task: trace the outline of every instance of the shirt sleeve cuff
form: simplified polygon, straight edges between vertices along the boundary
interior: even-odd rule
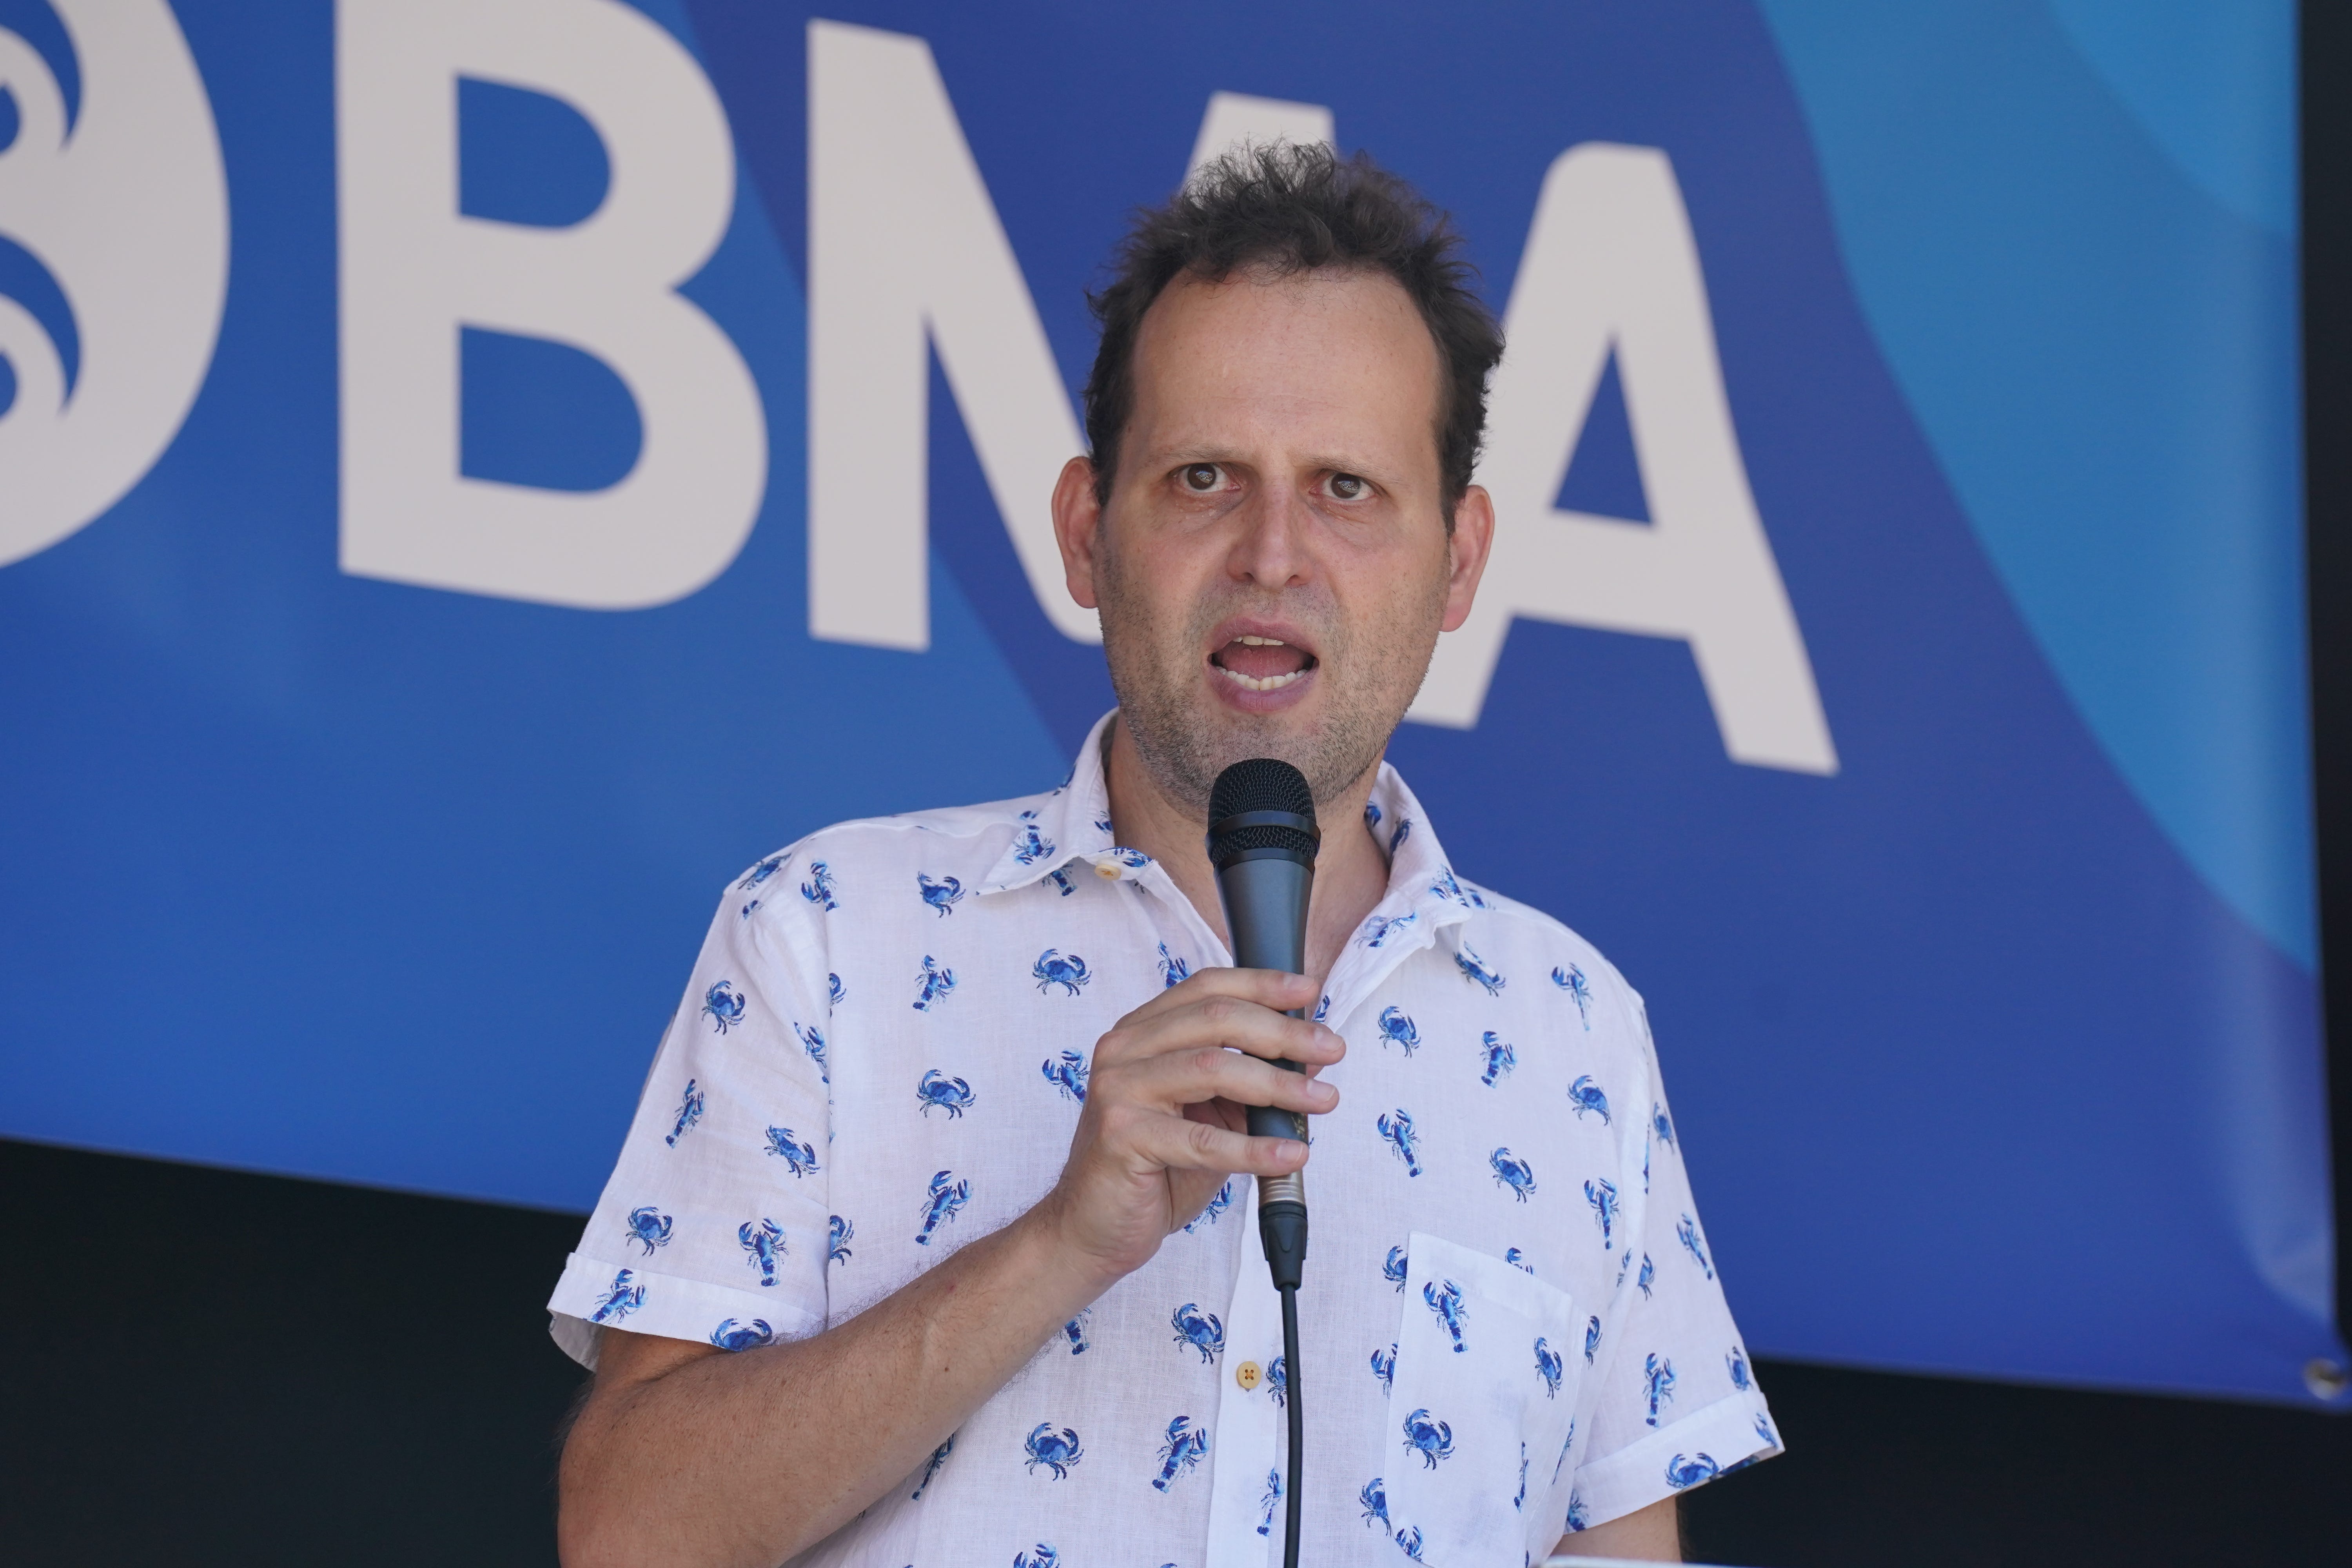
[[[1574,1495],[1581,1506],[1580,1518],[1588,1527],[1621,1517],[1664,1498],[1694,1488],[1734,1469],[1784,1451],[1759,1391],[1751,1390],[1731,1395],[1602,1458],[1581,1465],[1575,1473]]]
[[[566,1353],[593,1372],[596,1363],[600,1327],[614,1327],[658,1336],[707,1342],[730,1350],[812,1337],[824,1327],[822,1311],[781,1293],[737,1289],[688,1278],[655,1272],[573,1253],[548,1303],[551,1336]]]

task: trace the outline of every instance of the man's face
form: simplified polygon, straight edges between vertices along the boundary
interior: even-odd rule
[[[1055,508],[1073,595],[1100,610],[1109,669],[1132,740],[1161,789],[1188,808],[1204,809],[1214,776],[1233,761],[1272,755],[1299,766],[1319,801],[1341,795],[1373,765],[1419,687],[1439,634],[1466,616],[1492,526],[1486,497],[1474,487],[1447,533],[1435,433],[1442,369],[1434,342],[1404,289],[1381,273],[1328,270],[1279,277],[1244,272],[1219,285],[1180,278],[1143,318],[1132,366],[1135,395],[1108,502],[1097,512],[1083,459],[1065,474]]]

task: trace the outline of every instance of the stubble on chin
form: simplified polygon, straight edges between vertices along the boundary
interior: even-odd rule
[[[1194,815],[1205,815],[1214,778],[1234,762],[1268,755],[1298,766],[1319,805],[1342,795],[1378,763],[1427,671],[1443,611],[1444,585],[1423,605],[1391,619],[1406,623],[1360,637],[1341,619],[1328,596],[1305,590],[1279,599],[1244,590],[1203,600],[1181,614],[1107,548],[1097,556],[1097,590],[1106,657],[1120,714],[1140,759],[1165,796]],[[1200,668],[1201,648],[1219,621],[1254,606],[1312,627],[1318,646],[1317,679],[1325,684],[1319,720],[1307,726],[1290,714],[1254,716],[1226,707],[1201,683],[1223,678]]]

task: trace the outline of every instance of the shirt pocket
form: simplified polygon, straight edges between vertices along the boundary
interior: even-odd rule
[[[1408,1277],[1398,1331],[1383,1450],[1389,1525],[1406,1554],[1456,1568],[1520,1568],[1529,1549],[1528,1507],[1541,1507],[1570,1436],[1582,1358],[1571,1348],[1576,1319],[1570,1295],[1501,1260],[1423,1232],[1409,1237]]]

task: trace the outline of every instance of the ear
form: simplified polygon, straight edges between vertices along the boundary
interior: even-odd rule
[[[1454,526],[1449,540],[1450,570],[1442,629],[1448,632],[1458,629],[1467,619],[1491,550],[1495,520],[1491,499],[1482,486],[1469,485],[1455,509]]]
[[[1095,471],[1089,458],[1082,456],[1070,458],[1057,479],[1052,500],[1052,513],[1056,540],[1065,568],[1066,589],[1078,605],[1089,609],[1098,608],[1096,583],[1097,532],[1101,510],[1095,492]]]

